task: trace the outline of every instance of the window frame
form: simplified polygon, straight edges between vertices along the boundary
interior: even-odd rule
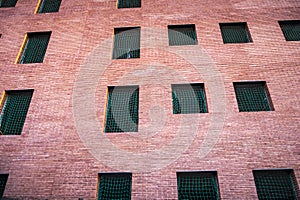
[[[227,22],[225,23],[219,23],[219,25],[221,33],[222,40],[224,44],[240,44],[249,43],[253,43],[253,42],[247,22]],[[247,41],[226,41],[226,37],[227,37],[224,32],[226,29],[227,28],[231,26],[232,27],[240,27],[244,32]],[[236,36],[233,37],[236,39]],[[232,30],[231,28],[230,30]]]
[[[197,36],[196,25],[194,24],[179,24],[175,25],[168,25],[168,42],[169,46],[185,46],[198,45],[198,40]],[[188,42],[190,43],[184,43],[188,41],[179,40],[181,41],[178,41],[174,40],[172,33],[174,34],[175,32],[184,35],[184,37],[188,37],[190,40],[190,38],[193,39]],[[184,30],[185,29],[191,29],[192,31],[191,35],[192,34],[194,38],[192,38],[187,35],[183,32]],[[192,41],[194,42],[191,42]]]

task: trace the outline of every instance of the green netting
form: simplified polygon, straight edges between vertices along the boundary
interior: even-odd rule
[[[293,176],[292,170],[256,170],[258,171],[253,171],[256,188],[258,197],[261,200],[297,200],[297,192],[298,188],[296,188],[295,179],[294,174]]]
[[[9,135],[20,135],[22,131],[23,127],[26,117],[31,100],[33,92],[33,90],[24,90],[22,91],[7,91],[6,94],[6,98],[0,117],[0,130],[2,134]]]
[[[236,95],[238,106],[240,112],[265,111],[270,111],[272,110],[271,101],[267,92],[267,90],[265,82],[254,82],[252,83],[234,83],[234,87]]]
[[[61,0],[43,0],[39,8],[38,13],[45,13],[58,12],[61,2]]]
[[[118,8],[130,8],[141,7],[141,0],[118,0]]]
[[[197,38],[195,29],[195,25],[170,25],[169,24],[168,29],[169,44],[170,46],[185,45],[197,45]]]
[[[177,178],[178,196],[178,200],[218,200],[219,198],[219,191],[218,186],[217,177],[216,173],[212,172],[188,172],[184,173],[177,173]]]
[[[23,53],[21,57],[20,62],[21,64],[26,63],[42,63],[46,52],[50,37],[51,33],[52,32],[43,32],[39,33],[28,33],[28,39],[24,48]]]
[[[114,42],[113,59],[120,59],[139,58],[140,56],[140,28],[136,27],[132,28],[116,28],[114,31]]]
[[[251,41],[247,27],[246,23],[222,23],[224,24],[220,24],[221,31],[224,43],[247,43],[251,42]]]
[[[198,113],[207,113],[207,106],[204,88],[204,84],[175,84],[177,85],[172,85],[172,94],[173,110],[173,114],[179,114]]]
[[[132,175],[128,173],[119,173],[117,174],[101,174],[99,175],[98,194],[98,200],[130,200],[131,198]]]
[[[108,100],[106,118],[105,132],[138,132],[138,118],[139,96],[139,91],[138,86],[119,86],[117,87],[109,87],[108,90],[109,94],[108,95]]]
[[[15,7],[15,6],[17,2],[17,0],[1,0],[0,3],[0,7]]]
[[[2,198],[5,188],[8,177],[8,174],[0,174],[0,198]]]
[[[287,41],[300,41],[300,20],[294,20],[292,21],[280,21],[279,23],[286,40]]]

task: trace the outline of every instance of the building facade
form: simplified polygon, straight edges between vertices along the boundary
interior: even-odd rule
[[[166,0],[139,1],[117,0],[39,0],[2,0],[0,6],[0,59],[1,67],[0,88],[2,92],[0,124],[0,193],[4,199],[205,199],[300,199],[299,189],[300,171],[299,103],[300,31],[300,2],[296,0],[275,1],[271,0],[192,1]]]

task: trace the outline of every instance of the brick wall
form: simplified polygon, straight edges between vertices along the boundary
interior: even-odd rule
[[[285,40],[277,21],[284,20],[300,19],[300,2],[295,0],[275,1],[267,0],[262,2],[257,0],[173,1],[142,1],[142,8],[116,9],[116,2],[112,0],[63,0],[58,13],[33,14],[37,3],[33,0],[18,0],[15,8],[0,8],[0,60],[1,66],[0,91],[15,89],[35,89],[22,134],[14,136],[1,135],[0,150],[0,173],[9,173],[4,196],[9,198],[30,199],[96,199],[98,172],[133,172],[132,199],[177,199],[176,171],[205,171],[214,170],[218,172],[219,187],[222,199],[257,199],[252,169],[293,168],[297,179],[300,180],[299,97],[299,73],[300,57],[299,42],[289,42]],[[103,126],[107,86],[139,85],[139,133],[103,133]],[[266,81],[276,111],[269,112],[239,112],[232,82],[255,81]],[[200,114],[172,115],[172,105],[171,84],[184,83],[204,83],[206,92],[209,113]],[[112,60],[112,41],[114,28],[141,26],[141,55],[140,59]],[[23,39],[26,32],[53,31],[43,63],[29,64],[14,64]],[[223,44],[219,23],[225,22],[247,22],[253,43],[233,44]],[[192,46],[168,46],[168,34],[167,25],[195,24],[197,33],[198,45]]]

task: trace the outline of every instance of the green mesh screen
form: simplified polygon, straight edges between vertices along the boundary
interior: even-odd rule
[[[5,188],[8,177],[8,174],[0,174],[0,197],[1,199],[4,193]]]
[[[107,106],[106,119],[105,132],[138,132],[138,118],[139,96],[139,91],[138,86],[119,86],[117,87],[108,87],[108,102]]]
[[[169,24],[168,29],[169,44],[170,46],[181,45],[197,45],[197,38],[195,29],[195,25],[170,25]]]
[[[0,130],[2,134],[9,135],[17,135],[21,134],[26,117],[27,113],[31,100],[33,92],[33,90],[24,90],[22,91],[7,91],[6,94],[6,99],[4,104],[2,110],[0,117]]]
[[[0,0],[0,7],[15,7],[15,6],[17,2],[17,0]]]
[[[47,49],[48,43],[50,38],[51,32],[43,32],[39,33],[28,33],[28,39],[23,51],[20,61],[21,65],[23,63],[42,63]]]
[[[253,171],[256,188],[259,200],[297,200],[297,192],[299,192],[299,189],[294,175],[292,171],[293,170],[257,170]]]
[[[204,84],[175,84],[177,85],[172,85],[172,94],[173,110],[173,114],[179,114],[198,113],[207,113],[207,107],[205,93],[204,88]]]
[[[279,21],[280,26],[285,37],[286,41],[300,41],[300,20],[294,20],[292,21]]]
[[[132,175],[129,173],[119,173],[117,174],[99,174],[98,193],[98,200],[129,200],[131,199],[131,195]]]
[[[178,200],[216,200],[220,199],[219,196],[219,192],[217,178],[217,174],[214,172],[186,172],[182,173],[177,173],[177,178],[178,196]]]
[[[113,55],[113,59],[122,59],[139,58],[140,56],[140,28],[134,27],[136,28],[116,28],[114,31],[114,44]]]
[[[61,0],[43,0],[38,11],[38,13],[45,13],[58,12],[61,2]]]
[[[141,7],[141,0],[118,0],[118,8],[130,8]]]
[[[271,100],[269,97],[267,90],[266,83],[264,82],[255,82],[251,83],[247,82],[242,82],[244,83],[234,83],[234,87],[236,95],[238,106],[240,112],[263,111],[269,111],[273,110],[272,107]]]
[[[251,42],[250,36],[248,31],[246,23],[221,23],[220,26],[223,39],[223,42],[226,43],[247,43]]]

